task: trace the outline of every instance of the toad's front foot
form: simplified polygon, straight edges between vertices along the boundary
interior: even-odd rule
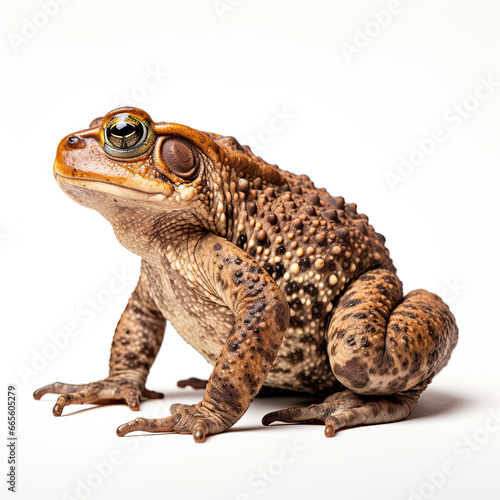
[[[72,404],[95,403],[102,403],[111,400],[124,400],[131,410],[135,411],[139,410],[139,401],[144,398],[157,399],[163,398],[163,394],[153,391],[148,390],[138,382],[126,378],[121,376],[111,376],[104,380],[92,383],[77,385],[60,383],[58,382],[45,386],[35,391],[33,397],[38,400],[44,395],[49,393],[56,394],[60,394],[53,409],[54,416],[59,416],[62,414],[64,407]]]
[[[327,397],[323,403],[317,404],[302,408],[291,408],[272,412],[264,416],[262,421],[264,425],[268,425],[276,421],[302,423],[307,423],[313,421],[321,421],[325,423],[325,437],[333,437],[336,431],[344,428],[356,426],[392,422],[402,420],[408,417],[413,410],[423,389],[419,387],[418,389],[406,391],[399,394],[383,396],[368,396],[356,394],[351,390],[345,390]]]
[[[232,426],[233,422],[221,415],[205,407],[202,402],[195,405],[177,404],[173,404],[170,408],[171,416],[157,419],[153,419],[137,418],[132,421],[122,425],[117,430],[117,435],[121,437],[133,431],[160,432],[175,432],[181,434],[192,434],[196,443],[205,442],[206,436],[223,432]]]

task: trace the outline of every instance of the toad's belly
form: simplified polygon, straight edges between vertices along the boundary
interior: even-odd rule
[[[195,289],[184,286],[181,280],[166,279],[158,277],[161,281],[162,287],[155,286],[152,295],[162,313],[184,340],[200,353],[211,365],[215,364],[234,324],[234,316],[230,309],[212,297],[209,297]],[[331,391],[337,383],[330,368],[324,338],[324,332],[317,328],[304,325],[300,327],[290,327],[285,335],[272,368],[265,381],[265,385],[279,388],[316,393]]]
[[[324,343],[319,337],[310,333],[305,335],[303,329],[289,328],[283,340],[272,368],[266,379],[264,385],[285,389],[319,393],[331,391],[335,386],[335,378],[330,368]],[[227,307],[211,303],[200,307],[194,304],[189,310],[179,314],[172,314],[165,311],[165,315],[182,338],[200,353],[210,364],[214,365],[230,333],[234,323],[234,316]]]

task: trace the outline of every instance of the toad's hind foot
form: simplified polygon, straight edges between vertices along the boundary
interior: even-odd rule
[[[343,428],[365,425],[394,422],[408,418],[415,406],[424,387],[418,389],[406,391],[399,394],[383,396],[371,396],[359,395],[348,389],[334,394],[326,398],[324,402],[301,408],[292,408],[275,411],[264,416],[262,423],[268,425],[276,421],[291,423],[305,423],[313,421],[321,421],[325,423],[325,437],[333,437],[335,432]]]

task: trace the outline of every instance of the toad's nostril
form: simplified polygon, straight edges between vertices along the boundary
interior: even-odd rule
[[[83,139],[82,139],[79,137],[71,135],[67,139],[67,144],[73,148],[83,148],[85,144],[84,143]]]

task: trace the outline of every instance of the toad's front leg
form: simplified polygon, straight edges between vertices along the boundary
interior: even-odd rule
[[[210,377],[202,401],[195,405],[172,405],[170,417],[155,419],[139,418],[119,427],[117,431],[119,436],[135,431],[192,433],[196,442],[203,442],[207,435],[225,431],[241,418],[260,389],[273,363],[289,323],[289,307],[283,295],[270,276],[240,249],[228,241],[213,235],[206,235],[196,247],[196,261],[201,271],[201,279],[208,292],[223,300],[235,315],[235,321]]]
[[[100,381],[84,384],[66,384],[57,382],[43,387],[35,391],[34,395],[35,399],[40,399],[44,394],[53,393],[60,395],[53,409],[53,414],[58,417],[62,414],[64,407],[74,404],[91,403],[95,404],[115,400],[124,400],[133,411],[139,410],[140,400],[144,398],[162,398],[163,394],[145,389],[146,379],[160,347],[164,334],[166,321],[149,294],[149,284],[145,273],[141,272],[139,281],[117,326],[112,343],[108,377]]]

